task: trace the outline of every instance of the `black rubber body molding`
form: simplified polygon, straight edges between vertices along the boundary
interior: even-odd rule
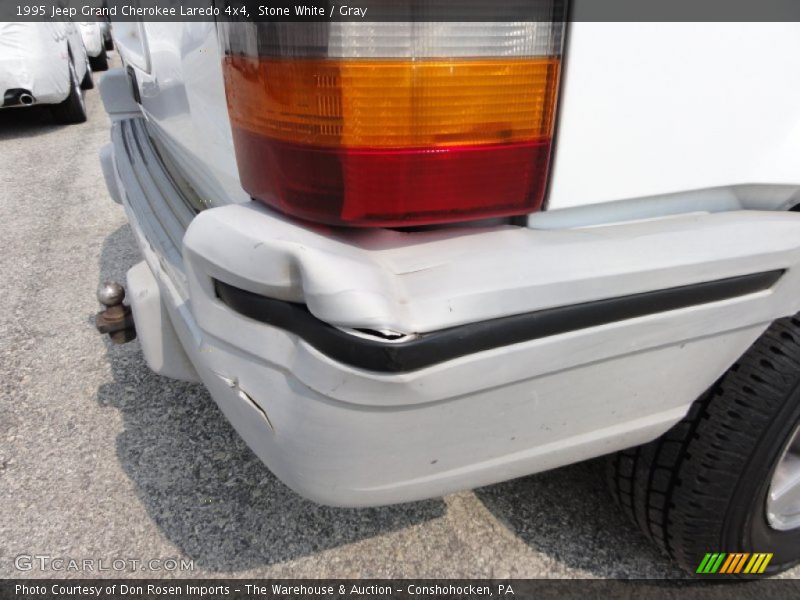
[[[770,271],[595,301],[558,307],[467,324],[427,333],[405,342],[394,342],[355,336],[336,328],[312,315],[305,305],[272,299],[216,281],[216,292],[221,301],[238,313],[258,321],[293,333],[330,358],[351,366],[378,372],[395,373],[412,371],[466,355],[577,330],[741,296],[765,290],[774,285],[783,274],[783,270]]]

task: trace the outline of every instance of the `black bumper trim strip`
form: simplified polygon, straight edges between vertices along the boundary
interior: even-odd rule
[[[459,357],[487,350],[629,319],[737,297],[765,290],[774,285],[783,274],[783,270],[770,271],[619,297],[559,307],[467,324],[424,334],[407,342],[389,342],[354,336],[338,329],[312,315],[305,305],[272,299],[215,280],[215,289],[220,300],[242,315],[295,334],[328,357],[351,366],[384,373],[398,373],[416,370]]]

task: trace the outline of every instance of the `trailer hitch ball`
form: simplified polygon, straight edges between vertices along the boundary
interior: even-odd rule
[[[101,284],[97,291],[97,300],[107,308],[97,314],[95,318],[95,324],[98,331],[104,334],[108,334],[113,344],[122,344],[132,341],[136,336],[134,321],[130,307],[124,304],[125,288],[119,283],[106,281]]]
[[[107,307],[110,307],[122,304],[126,293],[124,287],[117,282],[105,281],[98,287],[97,294],[97,298],[100,303]]]

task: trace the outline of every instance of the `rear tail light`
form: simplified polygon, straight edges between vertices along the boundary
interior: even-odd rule
[[[547,178],[559,76],[563,22],[435,22],[221,23],[227,98],[242,186],[252,197],[286,213],[317,222],[359,226],[405,226],[524,214],[541,208]]]

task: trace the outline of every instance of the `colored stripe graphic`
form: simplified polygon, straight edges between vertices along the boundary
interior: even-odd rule
[[[744,570],[744,573],[749,574],[761,574],[765,572],[767,566],[773,557],[773,553],[759,553],[757,554],[753,554],[750,560]]]
[[[728,555],[728,558],[723,565],[720,571],[723,574],[735,574],[740,572],[750,554],[748,553],[733,553]]]
[[[739,555],[735,553],[727,554],[727,557],[722,566],[719,572],[723,574],[730,573],[731,566],[738,561]]]
[[[699,574],[706,573],[706,569],[707,565],[710,560],[711,554],[707,553],[706,553],[703,559],[695,572]]]
[[[744,566],[746,561],[750,555],[749,553],[741,554],[740,558],[734,568],[733,572],[737,574],[740,573]]]
[[[708,574],[715,574],[719,569],[727,553],[708,553],[706,555],[698,568],[697,573]]]
[[[696,571],[697,574],[737,574],[741,573],[750,574],[763,574],[773,557],[773,553],[707,553],[699,565]]]

